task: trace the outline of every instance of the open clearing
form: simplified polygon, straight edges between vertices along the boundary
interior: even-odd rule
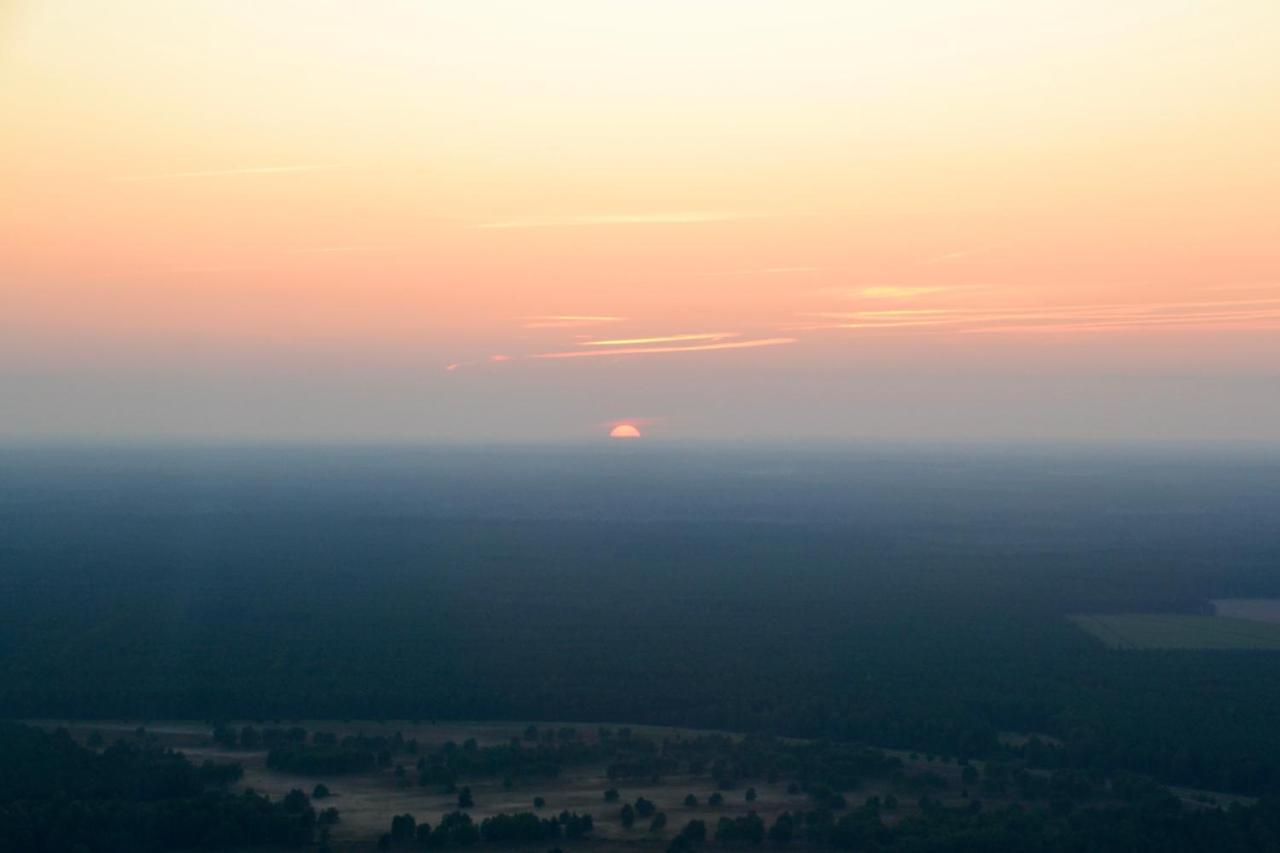
[[[1280,651],[1280,624],[1241,618],[1184,614],[1088,614],[1069,617],[1075,624],[1115,649],[1180,649],[1235,650],[1247,649]]]
[[[663,850],[674,834],[691,819],[705,820],[712,829],[720,816],[741,816],[753,809],[770,825],[780,812],[813,808],[805,793],[789,793],[786,778],[773,784],[753,779],[758,798],[749,804],[744,797],[748,784],[722,792],[724,804],[710,807],[706,799],[717,787],[709,775],[670,774],[653,784],[607,779],[604,765],[567,766],[558,778],[520,781],[507,790],[499,778],[467,778],[464,783],[472,789],[476,804],[467,810],[476,821],[503,812],[532,811],[535,795],[546,799],[541,814],[548,816],[566,810],[592,814],[596,825],[591,839],[579,842],[559,841],[555,846],[600,850],[627,849]],[[64,727],[82,743],[95,731],[108,742],[132,735],[140,725],[159,743],[182,752],[195,761],[241,762],[245,772],[236,789],[251,788],[279,799],[296,787],[309,793],[318,782],[327,784],[334,796],[314,802],[317,808],[338,807],[342,821],[333,829],[333,839],[343,851],[372,850],[377,837],[388,829],[392,816],[407,813],[436,825],[442,816],[457,810],[457,794],[445,794],[440,788],[401,783],[392,767],[350,775],[299,775],[268,769],[265,750],[226,749],[211,741],[209,724],[189,721],[112,721],[29,720],[45,728]],[[428,749],[474,737],[481,746],[503,744],[520,735],[527,723],[382,721],[295,721],[306,729],[367,736],[401,734]],[[945,780],[946,788],[931,794],[951,807],[968,803],[959,765],[944,759],[887,750],[901,757],[911,772],[930,771]],[[602,792],[616,786],[623,802],[645,797],[669,817],[666,830],[650,833],[645,820],[626,830],[619,821],[619,803],[605,803]],[[919,793],[901,789],[888,780],[869,779],[848,797],[853,804],[873,795],[896,794],[902,805],[885,816],[889,823],[916,812]],[[634,733],[657,738],[726,733],[639,725],[630,727]],[[575,724],[586,738],[595,737],[590,724]],[[698,806],[683,805],[686,794],[696,794]],[[983,797],[990,804],[1013,801],[1005,798]],[[539,726],[559,727],[557,723],[539,722]]]
[[[477,822],[493,815],[533,810],[533,797],[544,797],[543,817],[565,810],[592,814],[596,828],[587,840],[558,840],[553,846],[581,853],[659,853],[686,822],[700,818],[713,830],[717,819],[757,812],[768,826],[782,811],[803,811],[813,807],[806,794],[789,792],[786,777],[772,783],[757,779],[722,792],[724,804],[711,807],[706,799],[717,787],[711,775],[670,774],[653,783],[609,779],[602,764],[566,765],[558,777],[520,780],[507,789],[498,777],[469,776],[461,783],[471,787],[475,802],[468,811]],[[153,741],[184,753],[194,761],[239,762],[245,773],[235,789],[253,789],[277,799],[296,788],[310,793],[317,783],[326,783],[333,796],[313,802],[317,809],[337,807],[342,820],[332,831],[333,850],[343,853],[372,853],[379,835],[388,830],[393,816],[407,813],[434,825],[458,807],[456,794],[446,794],[441,787],[407,784],[396,776],[394,765],[367,772],[339,775],[292,774],[267,768],[265,750],[227,749],[212,741],[210,724],[192,721],[105,721],[29,720],[44,728],[65,728],[82,744],[95,732],[107,742],[134,737],[140,726]],[[464,722],[299,720],[273,723],[338,734],[414,738],[426,750],[473,737],[480,746],[500,745],[521,736],[528,722]],[[883,750],[901,759],[906,773],[935,775],[942,785],[929,794],[953,809],[969,803],[970,793],[962,777],[962,767],[949,759],[897,750]],[[900,779],[868,778],[847,796],[851,805],[871,796],[896,795],[900,805],[882,816],[889,825],[919,812],[918,793]],[[668,816],[666,829],[651,832],[644,819],[628,830],[619,820],[620,802],[605,803],[602,792],[616,786],[624,803],[643,796]],[[1179,789],[1174,792],[1190,807],[1248,802],[1252,800],[1210,791]],[[634,734],[660,740],[726,732],[639,725],[629,727]],[[1018,801],[1013,793],[998,796],[973,790],[988,808],[1003,808]],[[537,722],[540,729],[574,725],[586,741],[596,738],[596,725],[551,723]],[[746,788],[753,784],[759,796],[753,803],[746,800]],[[683,799],[692,792],[699,800],[696,806],[686,806]],[[1025,741],[1027,734],[1003,733],[1011,741]],[[262,721],[238,721],[231,726],[262,725]]]
[[[1280,599],[1272,598],[1235,598],[1233,599],[1216,599],[1212,600],[1214,611],[1217,616],[1273,623],[1280,623]]]

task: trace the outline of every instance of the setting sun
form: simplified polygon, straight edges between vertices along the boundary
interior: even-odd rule
[[[637,439],[641,437],[640,431],[634,426],[630,424],[623,423],[613,427],[608,436],[614,439]]]

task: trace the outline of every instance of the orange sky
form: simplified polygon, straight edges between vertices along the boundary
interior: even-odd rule
[[[520,438],[483,427],[500,411],[538,423],[538,437],[576,436],[623,416],[650,417],[693,435],[806,432],[804,419],[770,420],[746,402],[708,409],[699,386],[751,388],[752,377],[811,388],[813,408],[847,382],[917,384],[927,398],[957,377],[1099,378],[1256,377],[1241,406],[1182,437],[1280,439],[1274,409],[1260,408],[1280,364],[1280,5],[1272,0],[1083,2],[482,2],[19,0],[0,9],[0,377],[25,402],[21,415],[0,414],[0,435],[72,434],[103,402],[80,403],[93,377],[138,401],[105,428],[125,436],[200,432],[174,414],[202,383],[214,434]],[[326,399],[303,428],[284,409],[263,422],[248,414],[284,375],[309,377],[297,400]],[[385,388],[385,418],[406,418],[406,394],[421,406],[404,430],[380,419],[314,424],[351,402],[351,388]],[[847,412],[835,435],[908,434],[919,413],[888,391],[872,430]],[[961,435],[1031,399],[1011,385],[975,404]],[[1081,436],[1142,433],[1137,410],[1120,417],[1100,412]],[[1020,437],[1072,437],[1033,422]]]

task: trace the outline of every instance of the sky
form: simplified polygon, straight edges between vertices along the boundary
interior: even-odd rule
[[[634,424],[647,441],[1280,442],[1280,4],[1270,0],[885,1],[611,0],[335,2],[331,0],[10,0],[0,3],[0,440],[521,442],[603,440],[618,422]]]

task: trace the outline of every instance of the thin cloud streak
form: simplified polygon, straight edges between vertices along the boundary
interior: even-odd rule
[[[857,295],[864,298],[877,299],[912,298],[948,291],[953,288],[937,286],[908,287],[894,286],[876,286],[864,288],[857,292]]]
[[[1146,304],[1101,304],[1054,306],[1002,311],[970,308],[900,309],[884,311],[838,312],[811,312],[807,316],[846,322],[795,324],[785,328],[794,331],[815,331],[841,329],[877,330],[931,328],[948,333],[977,334],[1088,331],[1165,328],[1169,329],[1217,327],[1248,328],[1270,323],[1280,317],[1280,299],[1216,300]]]
[[[758,218],[761,214],[736,212],[712,211],[677,211],[667,212],[628,214],[596,214],[522,217],[476,224],[472,227],[480,229],[518,229],[658,224],[693,224]]]
[[[1243,282],[1218,285],[1213,289],[1218,290],[1234,291],[1245,290],[1269,290],[1280,289],[1280,281],[1256,281],[1252,282]]]
[[[626,317],[603,315],[534,315],[520,318],[522,328],[533,329],[578,328],[626,321]]]
[[[1280,321],[1280,309],[1260,312],[1225,312],[1164,317],[1126,317],[1111,319],[1102,318],[1090,321],[1064,321],[1048,320],[1041,323],[1030,323],[954,330],[960,334],[1035,334],[1057,334],[1074,332],[1123,331],[1151,329],[1192,330],[1215,328],[1252,329],[1272,329],[1275,322]]]
[[[640,345],[692,341],[709,341],[720,340],[733,337],[739,337],[740,333],[695,333],[664,336],[619,339],[593,340],[581,341],[582,346],[603,346],[607,347]]]
[[[947,253],[920,261],[921,265],[929,265],[981,255],[1009,247],[1010,243],[996,243]]]
[[[983,334],[1046,335],[1077,333],[1217,330],[1268,331],[1280,328],[1280,298],[1209,299],[1156,303],[1095,303],[1007,308],[948,307],[894,308],[840,312],[832,311],[805,312],[796,316],[814,318],[814,322],[799,322],[773,326],[784,333],[849,331],[876,332],[916,332],[929,335]],[[620,338],[601,338],[578,334],[577,349],[515,356],[492,355],[486,360],[489,364],[520,360],[546,360],[706,352],[797,344],[801,338],[790,336],[736,340],[743,332],[700,332]],[[536,315],[523,318],[535,325],[559,326],[623,321],[627,318],[610,315]],[[445,366],[449,372],[478,362],[462,362]]]
[[[535,354],[530,357],[538,359],[564,359],[631,355],[700,352],[755,348],[792,344],[797,342],[797,338],[787,337],[775,337],[743,341],[677,346],[645,347],[630,347],[618,349],[584,350]]]
[[[778,267],[771,267],[712,272],[702,274],[709,277],[771,275],[808,273],[821,271],[821,268],[812,266],[780,266]]]
[[[195,171],[123,176],[111,178],[116,182],[133,182],[175,180],[181,179],[270,174],[279,174],[320,171],[334,168],[333,164],[301,164],[292,165],[259,166],[217,170]]]
[[[263,271],[277,268],[269,265],[224,265],[219,266],[189,267],[166,271],[172,273],[191,274],[254,271]]]
[[[294,249],[290,254],[333,254],[356,253],[374,253],[394,250],[396,246],[384,245],[335,245],[309,248]]]
[[[973,287],[945,286],[910,286],[888,285],[873,285],[857,287],[830,287],[815,291],[816,295],[840,299],[910,299],[942,293],[952,293],[962,291],[972,291],[978,289]]]

